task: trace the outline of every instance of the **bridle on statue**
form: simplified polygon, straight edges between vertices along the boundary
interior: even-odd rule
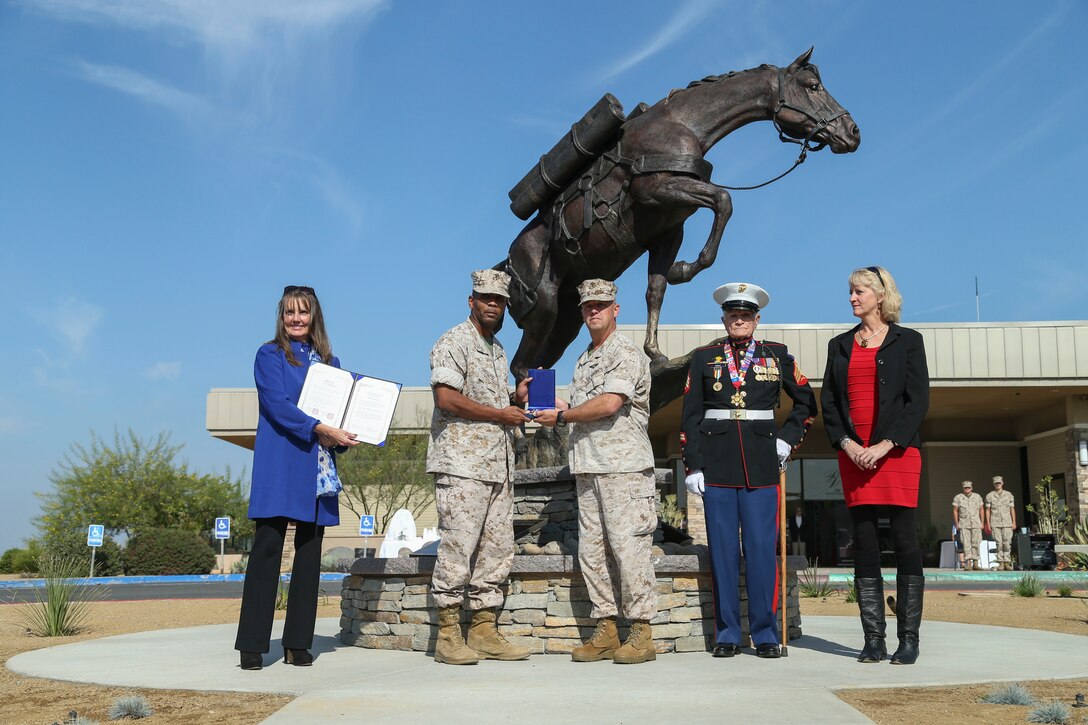
[[[818,142],[814,145],[812,140],[816,134],[825,128],[832,122],[842,116],[846,115],[847,111],[843,109],[833,115],[818,117],[804,109],[787,103],[785,97],[786,82],[785,69],[778,67],[778,100],[771,119],[781,141],[785,143],[793,143],[801,146],[799,155],[791,167],[780,175],[760,184],[749,186],[733,186],[721,185],[728,190],[752,190],[761,188],[783,178],[794,170],[806,160],[809,151],[817,152],[826,147],[827,142]],[[793,111],[801,114],[813,122],[813,128],[803,140],[791,138],[785,133],[778,120],[779,114],[786,109]]]

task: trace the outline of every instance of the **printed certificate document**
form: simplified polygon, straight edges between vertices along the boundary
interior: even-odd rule
[[[343,429],[355,434],[357,440],[374,445],[382,445],[386,439],[402,385],[398,383],[361,375],[320,363],[314,363],[309,366],[297,407],[325,424]]]

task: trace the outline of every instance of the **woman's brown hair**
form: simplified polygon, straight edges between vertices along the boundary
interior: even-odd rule
[[[275,337],[271,342],[277,345],[284,353],[288,363],[296,367],[303,364],[294,357],[290,344],[292,340],[287,333],[284,318],[286,312],[297,309],[310,312],[309,343],[327,365],[332,359],[331,345],[326,332],[320,304],[313,289],[309,287],[287,286],[278,304]]]

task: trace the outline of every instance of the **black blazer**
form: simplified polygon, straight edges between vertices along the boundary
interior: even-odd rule
[[[919,429],[927,413],[929,401],[929,375],[922,336],[917,331],[892,323],[889,327],[885,340],[876,354],[879,383],[878,407],[871,437],[873,443],[886,439],[903,448],[920,446]],[[855,333],[860,329],[859,325],[830,340],[821,394],[821,406],[828,435],[833,447],[838,449],[841,438],[847,435],[864,447],[871,441],[861,441],[850,419],[847,392],[847,374]]]

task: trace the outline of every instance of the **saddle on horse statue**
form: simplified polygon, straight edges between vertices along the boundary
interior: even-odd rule
[[[636,257],[642,252],[634,233],[624,222],[622,213],[629,203],[628,192],[632,177],[645,173],[668,172],[690,175],[705,181],[710,181],[713,166],[702,157],[680,154],[654,154],[628,158],[623,153],[623,126],[650,108],[646,103],[639,103],[629,117],[625,116],[622,105],[612,94],[605,94],[508,193],[511,211],[522,220],[527,220],[536,212],[543,211],[543,223],[550,228],[553,246],[564,255],[571,266],[584,276],[592,276],[592,272],[582,252],[579,240],[594,222],[600,222],[622,257],[632,253]],[[620,187],[607,197],[599,189],[600,183],[612,173],[617,165],[629,171]],[[583,195],[585,199],[580,227],[567,224],[564,213],[568,205]],[[539,280],[524,280],[515,274],[516,283],[531,291]]]

